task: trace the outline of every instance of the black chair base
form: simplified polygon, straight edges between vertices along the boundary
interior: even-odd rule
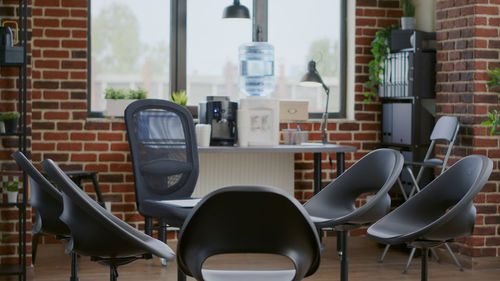
[[[139,259],[151,259],[153,255],[147,254],[146,255],[138,256],[123,257],[111,258],[91,257],[91,261],[94,261],[102,265],[107,266],[110,268],[110,281],[116,281],[119,275],[118,274],[117,267],[119,266],[128,264],[135,261]]]
[[[428,262],[429,250],[442,244],[444,243],[441,241],[432,241],[422,240],[418,240],[410,243],[409,242],[409,247],[422,249],[420,250],[422,251],[421,258],[421,281],[427,281],[428,279]]]

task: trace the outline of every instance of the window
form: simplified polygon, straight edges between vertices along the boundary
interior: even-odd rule
[[[105,104],[104,95],[106,88],[122,89],[126,91],[130,89],[135,90],[141,88],[147,91],[150,98],[167,98],[170,91],[169,75],[170,67],[169,61],[170,29],[170,1],[156,0],[137,1],[133,0],[100,0],[98,1],[89,1],[89,22],[91,22],[89,51],[91,60],[88,64],[91,68],[89,72],[89,111],[94,112],[103,112]]]
[[[345,117],[345,12],[346,0],[316,0],[312,1],[288,0],[240,0],[241,4],[249,8],[254,21],[225,21],[221,19],[223,9],[231,4],[233,0],[174,0],[168,1],[154,0],[140,1],[107,0],[92,2],[91,16],[92,30],[92,53],[91,90],[91,111],[102,111],[104,91],[107,87],[130,88],[141,86],[150,93],[147,97],[168,98],[170,92],[187,89],[189,105],[196,105],[208,95],[230,96],[233,101],[245,96],[239,89],[239,63],[238,48],[241,44],[251,42],[259,26],[263,36],[275,49],[274,69],[276,85],[271,97],[282,99],[300,99],[309,101],[310,117],[319,118],[324,110],[326,96],[322,88],[304,88],[297,85],[306,70],[308,61],[314,58],[321,76],[330,89],[330,117]],[[126,30],[125,25],[131,27],[132,35],[127,35],[128,39],[117,36],[120,40],[115,43],[113,35]],[[127,20],[112,5],[128,9]],[[124,71],[123,64],[127,64],[129,70]],[[124,62],[120,62],[120,56],[124,56]],[[138,42],[133,44],[124,42]]]

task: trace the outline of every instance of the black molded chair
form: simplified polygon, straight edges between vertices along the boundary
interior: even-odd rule
[[[193,120],[192,116],[186,108],[177,104],[165,100],[149,99],[135,101],[125,109],[125,120],[132,159],[135,187],[136,202],[139,213],[145,217],[145,231],[148,235],[152,235],[153,227],[152,218],[159,218],[159,236],[160,241],[166,241],[166,232],[167,226],[180,227],[192,208],[181,207],[177,205],[169,204],[167,200],[183,200],[190,199],[196,184],[199,172],[198,151]]]
[[[404,198],[406,200],[420,190],[420,182],[424,174],[424,169],[440,169],[442,174],[447,167],[448,160],[451,153],[458,134],[460,125],[456,116],[442,116],[437,122],[434,127],[430,137],[431,142],[424,158],[421,162],[413,161],[409,162],[405,162],[403,173],[407,173],[412,187],[408,195],[400,179],[398,179],[398,183]],[[448,145],[445,156],[443,160],[436,158],[431,158],[435,145],[437,141],[446,141]],[[449,243],[445,243],[445,247],[455,262],[458,268],[463,272],[463,268],[448,244]],[[403,273],[407,273],[415,252],[415,248],[413,248],[409,256],[408,261],[404,269]],[[382,262],[389,249],[390,245],[387,244],[380,258],[379,262]],[[420,167],[416,178],[413,172],[413,168]],[[439,262],[439,258],[435,252],[431,249],[432,252]]]
[[[427,264],[428,250],[459,237],[467,236],[473,233],[476,215],[476,210],[473,204],[473,200],[487,181],[492,171],[493,162],[485,156],[471,155],[460,160],[406,202],[368,228],[367,233],[368,237],[380,243],[389,244],[407,243],[410,247],[422,249],[422,261],[421,280],[427,280]]]
[[[32,164],[21,151],[16,151],[11,155],[18,165],[29,177],[31,194],[28,203],[35,208],[35,221],[32,230],[33,235],[32,242],[32,263],[35,264],[36,256],[37,252],[38,240],[41,235],[54,235],[57,239],[65,241],[69,239],[70,231],[66,224],[59,219],[63,209],[63,201],[61,192],[52,185]],[[76,254],[71,252],[71,274],[70,281],[78,280],[77,275],[77,259]]]
[[[306,202],[304,206],[318,229],[325,228],[333,228],[337,233],[337,248],[341,263],[341,281],[348,280],[347,239],[347,232],[373,222],[385,215],[389,210],[391,202],[388,192],[393,186],[401,171],[404,161],[403,156],[397,151],[390,149],[378,149],[367,154],[312,198]],[[356,208],[355,203],[359,196],[368,193],[376,194],[361,207]]]
[[[320,251],[319,238],[313,223],[300,203],[280,189],[260,186],[232,186],[217,190],[204,197],[186,220],[179,237],[177,252],[177,261],[182,271],[198,280],[300,280],[306,276],[312,275],[318,268],[320,261]],[[288,257],[296,269],[284,270],[229,271],[223,270],[205,269],[203,264],[209,257],[227,253],[259,253],[276,254]]]
[[[60,218],[70,229],[70,239],[66,250],[86,256],[90,256],[92,260],[110,267],[110,280],[114,281],[118,278],[117,267],[141,259],[151,258],[152,254],[168,260],[174,259],[175,254],[167,245],[160,241],[140,232],[126,223],[117,218],[93,200],[74,183],[51,159],[42,161],[41,165],[48,175],[62,191],[64,208]]]

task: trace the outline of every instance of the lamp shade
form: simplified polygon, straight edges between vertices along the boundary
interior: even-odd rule
[[[224,9],[222,18],[225,19],[249,19],[250,17],[248,8],[245,6],[240,4],[239,0],[234,0],[233,5],[228,6]]]
[[[299,84],[302,86],[311,87],[320,87],[324,84],[322,79],[316,69],[316,63],[312,60],[311,60],[308,65],[308,69],[307,73],[303,76]]]

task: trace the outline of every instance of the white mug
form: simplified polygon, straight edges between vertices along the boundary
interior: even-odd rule
[[[250,128],[250,120],[249,111],[247,110],[243,110],[239,109],[237,112],[237,116],[238,138],[238,143],[240,147],[247,147],[248,145],[248,136]]]
[[[211,130],[211,125],[209,124],[197,124],[195,128],[197,141],[198,146],[202,147],[206,147],[210,146]]]

